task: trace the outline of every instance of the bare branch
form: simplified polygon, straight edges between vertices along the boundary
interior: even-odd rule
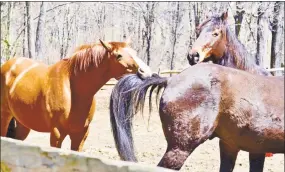
[[[52,8],[45,11],[46,13],[54,10],[57,8],[64,6],[68,4],[77,3],[75,2],[70,2],[66,3],[55,6]],[[39,15],[32,20],[34,20],[38,18],[39,18],[40,15]]]

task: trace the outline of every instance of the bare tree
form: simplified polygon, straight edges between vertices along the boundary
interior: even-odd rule
[[[264,13],[265,12],[262,12],[261,6],[258,7],[257,16],[257,47],[255,59],[256,60],[256,64],[260,65],[260,60],[263,60],[261,59],[260,58],[260,44],[261,44],[260,40],[262,39],[261,37],[263,36],[260,25],[260,21]]]
[[[146,6],[146,9],[143,8],[141,4],[140,7],[141,7],[143,14],[143,18],[145,26],[145,29],[143,29],[143,40],[147,40],[146,41],[146,55],[147,59],[146,62],[148,66],[150,63],[150,52],[152,36],[154,20],[154,11],[157,4],[157,2],[147,2],[143,4],[147,5]],[[143,42],[144,45],[144,41]]]
[[[23,57],[26,56],[26,29],[27,31],[26,26],[26,20],[27,22],[26,16],[26,12],[24,12],[23,19],[23,25],[24,29],[23,29],[22,44],[22,55]]]
[[[195,29],[199,24],[205,20],[206,15],[219,14],[227,8],[229,8],[229,27],[235,33],[246,48],[256,59],[257,64],[267,67],[280,67],[284,59],[284,36],[284,2],[237,2],[233,3],[215,2],[105,2],[96,3],[90,2],[51,2],[47,3],[37,2],[1,2],[1,54],[18,55],[34,58],[33,52],[37,57],[43,57],[43,52],[46,52],[43,61],[53,63],[66,56],[69,52],[73,52],[76,46],[97,41],[99,37],[111,41],[123,41],[123,36],[127,37],[132,36],[132,46],[137,50],[140,57],[155,70],[158,65],[161,70],[172,68],[182,69],[187,66],[187,62],[186,55],[194,42],[197,37]],[[38,7],[39,11],[32,9]],[[178,22],[181,16],[181,23]]]
[[[45,10],[46,2],[41,2],[39,15],[37,27],[36,32],[35,49],[36,56],[37,58],[41,58],[42,60],[43,56],[43,52],[44,36],[44,31],[45,15],[46,11]]]
[[[11,49],[10,32],[11,19],[12,3],[14,2],[1,2],[1,28],[2,30],[2,16],[4,11],[2,11],[3,7],[7,5],[7,6],[6,22],[5,23],[6,27],[4,26],[3,30],[7,31],[2,36],[2,32],[1,35],[1,42],[2,42],[4,46],[3,48],[4,48],[3,52],[4,56],[9,57],[11,53]]]
[[[276,55],[278,50],[276,48],[277,36],[278,20],[278,16],[280,12],[280,3],[283,3],[281,2],[275,2],[274,6],[273,15],[273,19],[270,24],[271,28],[272,35],[271,50],[271,68],[274,68],[275,66],[276,59]]]
[[[25,2],[26,6],[26,10],[27,24],[26,22],[27,26],[27,34],[28,40],[27,38],[28,48],[28,57],[30,58],[34,58],[33,46],[32,43],[33,45],[32,36],[32,27],[31,23],[30,8],[30,2],[28,1]]]
[[[180,3],[179,2],[175,2],[177,3],[176,7],[176,11],[174,11],[172,19],[173,19],[173,21],[172,26],[173,26],[171,31],[173,43],[172,41],[172,52],[170,64],[170,68],[171,70],[174,69],[174,64],[173,60],[174,62],[175,52],[175,47],[177,42],[178,34],[178,27],[181,21],[180,7]]]
[[[240,6],[240,2],[236,2],[236,12],[234,16],[235,22],[235,32],[236,36],[239,36],[241,24],[242,24],[243,19],[245,12],[245,10],[241,7]]]

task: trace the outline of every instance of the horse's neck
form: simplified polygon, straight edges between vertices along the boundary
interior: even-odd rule
[[[95,95],[97,91],[99,91],[102,86],[104,86],[109,79],[111,79],[111,78],[108,71],[108,67],[103,66],[101,65],[106,65],[104,64],[99,65],[101,66],[96,67],[93,68],[86,72],[85,71],[81,71],[74,73],[70,76],[71,81],[71,85],[72,91],[76,94],[84,96],[93,96]]]
[[[262,75],[271,75],[270,73],[260,66],[258,66],[252,58],[252,56],[248,53],[243,44],[239,42],[237,38],[232,35],[232,32],[231,34],[228,28],[227,30],[227,48],[225,54],[224,52],[224,56],[220,62],[221,65],[230,67],[242,70],[247,71],[251,73]]]
[[[258,64],[254,64],[243,66],[237,65],[234,59],[235,58],[228,55],[223,58],[222,59],[219,63],[221,65],[237,69],[246,71],[251,73],[260,75],[271,76],[271,74],[265,69],[260,66],[256,65]]]

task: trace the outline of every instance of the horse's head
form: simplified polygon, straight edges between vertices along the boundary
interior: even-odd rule
[[[100,41],[100,42],[105,49],[109,52],[110,58],[110,69],[112,73],[112,76],[117,79],[121,78],[124,74],[135,73],[139,73],[143,78],[148,77],[152,75],[152,72],[149,66],[144,63],[141,59],[137,57],[136,52],[136,51],[129,46],[129,41],[123,42],[108,42],[108,43],[101,40]]]
[[[218,63],[221,59],[226,49],[226,22],[228,15],[227,11],[223,13],[221,14],[223,15],[214,15],[206,20],[200,25],[196,28],[196,32],[198,36],[198,37],[193,46],[190,52],[187,57],[188,60],[190,65],[196,64],[202,62],[212,61],[214,63]]]

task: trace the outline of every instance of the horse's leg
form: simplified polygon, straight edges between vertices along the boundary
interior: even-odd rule
[[[6,136],[6,137],[11,138],[15,138],[16,134],[16,129],[17,123],[15,118],[12,118],[9,124],[8,129]]]
[[[158,165],[158,166],[166,168],[169,168],[175,170],[180,170],[186,160],[191,153],[194,149],[191,152],[190,149],[188,149],[186,150],[176,146],[168,144],[167,150],[166,151],[164,155]]]
[[[263,172],[264,163],[265,159],[265,154],[259,154],[249,153],[250,167],[250,172]]]
[[[90,123],[91,122],[95,112],[95,108],[96,104],[95,97],[93,97],[92,103],[90,108],[88,117],[86,119],[88,118],[89,119],[89,123],[83,128],[82,126],[82,130],[76,131],[76,132],[74,131],[69,133],[71,141],[71,150],[78,151],[82,151],[83,146],[87,137],[89,133]],[[84,122],[86,122],[85,120]]]
[[[89,131],[89,127],[90,126],[86,127],[82,130],[84,131],[74,133],[70,133],[71,145],[71,150],[78,151],[80,151],[78,152],[82,151],[83,146],[86,139],[88,135]]]
[[[193,119],[189,118],[190,114],[185,114],[185,116],[181,115],[180,114],[179,118],[169,119],[169,114],[165,113],[160,108],[160,115],[162,123],[164,134],[166,138],[168,145],[166,152],[161,160],[158,165],[158,166],[171,169],[178,170],[181,168],[188,157],[197,147],[211,137],[215,129],[214,122],[210,121],[207,123],[201,123],[197,121],[197,117]],[[174,116],[177,114],[172,114],[170,115]]]
[[[65,138],[67,134],[67,133],[62,130],[58,130],[60,129],[57,127],[53,127],[50,134],[50,146],[54,147],[61,148],[62,142]]]
[[[30,129],[21,124],[21,123],[14,118],[12,118],[9,123],[8,128],[8,130],[6,136],[7,137],[19,140],[25,140],[30,132]]]
[[[220,172],[232,172],[234,168],[236,160],[239,151],[240,150],[234,147],[229,145],[221,140],[219,140],[220,154]]]
[[[30,132],[30,129],[26,127],[18,121],[15,119],[16,123],[16,126],[14,130],[15,130],[15,135],[14,139],[21,140],[25,140]]]
[[[161,160],[158,165],[158,166],[175,170],[180,170],[184,163],[188,157],[198,146],[204,142],[210,137],[208,133],[204,133],[202,137],[200,139],[186,143],[170,144],[168,142],[168,146],[166,152]],[[179,140],[178,138],[175,139]],[[175,138],[170,138],[173,139]]]
[[[12,118],[12,116],[9,112],[5,111],[1,111],[1,135],[2,137],[6,137],[9,125]]]

